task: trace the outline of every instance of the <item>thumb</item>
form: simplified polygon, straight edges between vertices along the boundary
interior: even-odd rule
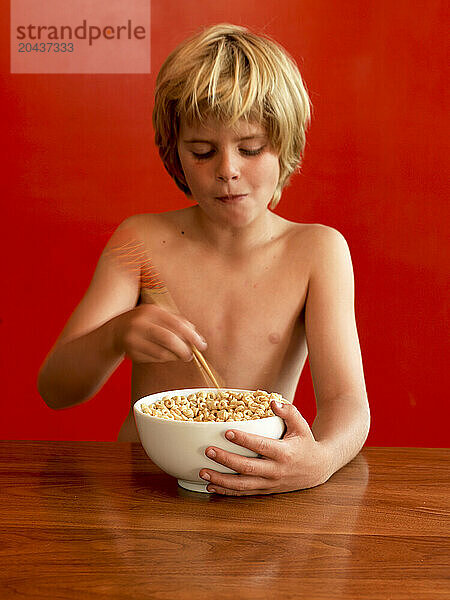
[[[283,419],[286,425],[286,431],[283,437],[288,437],[299,436],[304,437],[312,434],[311,430],[307,422],[298,410],[293,404],[285,402],[272,401],[271,407],[276,416],[278,416]]]

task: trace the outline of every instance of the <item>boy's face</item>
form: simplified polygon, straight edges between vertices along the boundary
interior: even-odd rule
[[[227,127],[215,119],[210,117],[203,126],[198,124],[190,126],[182,119],[177,147],[185,178],[195,200],[206,214],[213,220],[232,227],[245,227],[266,211],[279,179],[279,163],[277,155],[270,145],[265,129],[258,124],[239,121],[235,130]]]

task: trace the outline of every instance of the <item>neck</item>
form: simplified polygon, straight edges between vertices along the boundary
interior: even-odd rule
[[[224,255],[233,256],[237,257],[257,248],[262,246],[271,240],[277,234],[279,227],[279,217],[268,210],[268,209],[248,225],[240,227],[235,227],[214,221],[197,205],[192,208],[192,223],[196,232],[202,239],[206,245],[210,246],[212,250]]]

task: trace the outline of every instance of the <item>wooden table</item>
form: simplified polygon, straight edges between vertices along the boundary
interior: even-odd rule
[[[189,492],[177,487],[176,480],[162,473],[146,456],[139,444],[95,442],[0,442],[0,597],[4,600],[12,598],[98,600],[116,598],[121,600],[232,599],[283,599],[434,600],[450,598],[449,563],[449,449],[368,448],[322,486],[308,490],[275,495],[233,498]]]

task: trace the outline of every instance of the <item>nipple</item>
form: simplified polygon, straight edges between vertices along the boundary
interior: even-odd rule
[[[270,343],[277,344],[280,342],[280,338],[281,339],[279,334],[275,332],[271,333],[270,333],[268,337]]]

